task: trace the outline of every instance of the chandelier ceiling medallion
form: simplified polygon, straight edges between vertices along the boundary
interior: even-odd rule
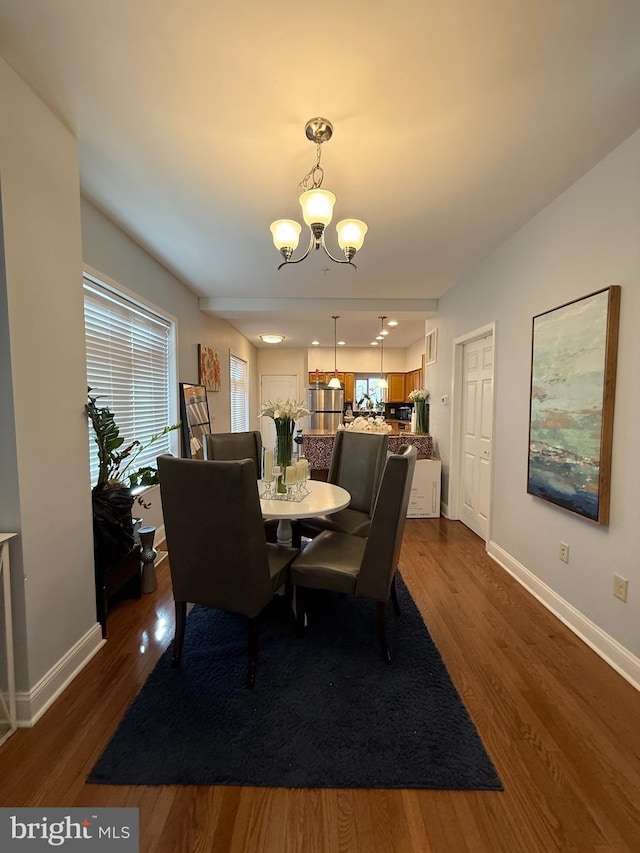
[[[328,388],[337,389],[343,388],[337,373],[337,319],[339,319],[339,315],[332,315],[332,319],[334,320],[334,374],[328,383]]]
[[[298,245],[301,229],[299,222],[284,219],[275,221],[270,226],[275,247],[279,250],[284,259],[277,269],[286,265],[299,263],[307,258],[312,248],[318,249],[322,247],[330,259],[337,263],[348,264],[357,269],[352,260],[356,253],[362,246],[368,229],[366,223],[356,219],[345,219],[337,223],[338,244],[345,254],[345,261],[333,256],[326,247],[324,234],[325,227],[331,223],[336,196],[331,192],[321,188],[324,176],[324,172],[321,163],[321,145],[331,139],[333,132],[333,125],[326,118],[316,117],[306,123],[305,132],[308,139],[316,144],[316,163],[301,181],[298,188],[302,192],[299,199],[304,220],[311,232],[309,246],[302,257],[292,261],[292,256]]]

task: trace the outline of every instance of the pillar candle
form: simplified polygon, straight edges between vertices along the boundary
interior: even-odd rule
[[[267,448],[263,450],[263,480],[271,480],[273,473],[274,453],[273,449]]]
[[[297,460],[296,467],[297,481],[301,482],[305,481],[307,477],[308,467],[308,462],[306,458],[302,458]]]
[[[296,480],[296,469],[294,465],[289,465],[291,466],[286,466],[285,475],[285,485],[291,485],[295,484]]]

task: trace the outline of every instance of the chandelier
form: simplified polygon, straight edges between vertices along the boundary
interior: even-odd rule
[[[288,264],[300,263],[308,256],[312,248],[318,249],[322,247],[330,259],[337,263],[348,264],[357,269],[352,260],[356,253],[362,246],[368,229],[366,223],[356,219],[345,219],[337,223],[338,244],[345,254],[345,260],[332,256],[325,243],[325,227],[331,223],[336,196],[331,192],[321,188],[324,176],[324,172],[321,163],[321,145],[331,139],[333,132],[333,125],[326,118],[316,117],[306,123],[305,132],[308,139],[316,144],[316,163],[301,181],[298,188],[301,193],[299,200],[304,220],[311,231],[309,245],[304,255],[296,260],[292,260],[292,256],[298,245],[301,229],[299,222],[284,219],[275,221],[270,226],[275,246],[280,252],[285,260],[279,265],[278,270]]]

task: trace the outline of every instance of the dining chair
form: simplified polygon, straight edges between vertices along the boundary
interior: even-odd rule
[[[313,538],[323,531],[328,530],[365,537],[368,535],[373,504],[378,490],[387,455],[388,435],[380,433],[359,433],[346,430],[338,430],[335,437],[330,462],[327,481],[346,489],[352,497],[348,507],[334,514],[311,517],[300,521],[297,527],[297,535]]]
[[[286,583],[289,566],[298,553],[296,549],[266,542],[253,462],[248,459],[233,461],[208,461],[180,459],[164,454],[157,461],[174,600],[176,621],[171,665],[179,665],[183,647],[189,602],[244,615],[247,620],[247,687],[254,687],[258,650],[257,617],[272,598],[276,590]]]
[[[302,634],[305,621],[305,589],[319,589],[351,594],[359,598],[370,598],[376,601],[378,639],[385,662],[391,662],[385,631],[385,604],[391,595],[395,613],[399,613],[395,583],[417,453],[413,445],[402,445],[397,454],[388,455],[372,515],[368,538],[326,529],[308,544],[291,565],[290,580],[296,591],[296,613],[298,634]]]
[[[262,437],[260,431],[245,431],[243,432],[219,433],[206,434],[203,438],[204,442],[203,448],[205,460],[216,461],[226,461],[247,458],[251,459],[254,463],[256,471],[256,480],[262,476]],[[277,521],[267,519],[264,523],[265,533],[268,541],[273,543],[277,542]]]

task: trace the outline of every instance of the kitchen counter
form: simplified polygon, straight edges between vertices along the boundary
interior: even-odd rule
[[[303,441],[302,447],[304,455],[309,461],[310,470],[328,470],[335,437],[335,431],[317,430],[305,430],[302,437]],[[406,431],[388,433],[389,439],[389,450],[396,453],[403,444],[415,444],[419,459],[431,458],[433,454],[433,440],[431,435],[420,435]]]

